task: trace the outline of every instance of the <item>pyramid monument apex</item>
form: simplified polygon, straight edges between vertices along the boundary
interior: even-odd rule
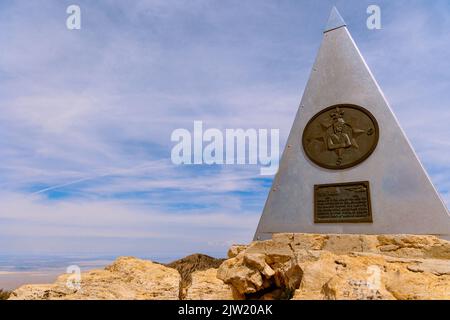
[[[255,241],[270,239],[274,233],[390,234],[428,234],[450,239],[450,217],[447,209],[418,158],[348,30],[346,24],[334,6],[323,34],[323,39],[282,156],[278,172],[275,177],[254,237]]]

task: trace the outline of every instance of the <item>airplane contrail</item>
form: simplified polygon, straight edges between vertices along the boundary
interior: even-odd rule
[[[152,163],[150,164],[148,163],[145,164],[125,169],[120,169],[106,173],[88,177],[82,178],[76,180],[61,184],[53,186],[47,187],[43,189],[30,193],[33,195],[44,193],[53,190],[61,188],[86,181],[92,180],[100,178],[107,176],[121,174],[125,174],[130,171],[147,167],[151,167],[153,164],[153,167],[158,167]]]

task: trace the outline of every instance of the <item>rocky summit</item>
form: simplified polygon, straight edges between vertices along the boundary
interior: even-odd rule
[[[204,264],[199,270],[191,266],[193,258],[189,259],[189,281],[185,281],[186,275],[181,276],[178,270],[185,270],[182,260],[170,266],[129,257],[121,257],[103,270],[94,270],[82,273],[79,286],[68,286],[68,275],[61,275],[53,285],[24,285],[11,294],[10,299],[188,299],[300,299],[361,299],[365,300],[382,299],[450,299],[450,242],[433,236],[403,235],[286,234],[274,234],[271,240],[253,242],[248,245],[234,245],[229,249],[228,258],[220,264],[213,260],[211,269]]]

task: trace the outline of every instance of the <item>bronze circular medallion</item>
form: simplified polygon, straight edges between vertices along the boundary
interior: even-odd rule
[[[344,105],[335,105],[327,108],[316,114],[307,124],[303,132],[302,142],[304,150],[309,159],[319,166],[330,169],[343,169],[351,167],[367,159],[374,150],[378,142],[379,134],[379,128],[376,120],[370,112],[359,106],[346,104]]]

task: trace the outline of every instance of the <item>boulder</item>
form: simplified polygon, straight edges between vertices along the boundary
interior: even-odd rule
[[[217,278],[217,269],[212,268],[207,270],[201,271],[197,271],[193,272],[191,276],[192,280],[186,291],[184,299],[189,300],[232,300],[241,299],[243,298],[228,285],[221,280]]]
[[[153,262],[130,257],[122,257],[117,259],[114,263],[102,270],[94,270],[82,273],[79,287],[68,278],[73,276],[69,274],[60,276],[53,285],[26,285],[19,288],[12,293],[9,299],[14,300],[79,300],[83,299],[96,300],[117,300],[121,299],[152,300],[174,300],[179,298],[179,286],[181,278],[179,274],[176,270]],[[68,285],[68,280],[71,285]]]

